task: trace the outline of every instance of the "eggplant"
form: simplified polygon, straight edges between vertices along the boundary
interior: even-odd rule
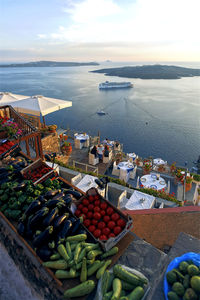
[[[70,220],[66,220],[66,222],[65,220],[62,228],[59,232],[57,236],[59,241],[63,241],[70,231],[70,229],[72,226],[72,222]]]
[[[25,234],[25,224],[21,221],[20,221],[17,226],[17,232],[22,236],[26,235]]]
[[[52,200],[59,200],[66,195],[62,192],[59,193],[55,196],[54,196]]]
[[[70,194],[66,195],[63,199],[64,203],[65,201],[66,206],[70,207],[69,206],[71,205],[73,198],[74,197]]]
[[[3,173],[7,173],[9,171],[7,169],[2,167],[1,169],[0,167],[0,174]]]
[[[23,221],[24,220],[29,216],[32,214],[33,214],[41,208],[41,202],[38,200],[34,200],[29,206],[24,213],[22,217]]]
[[[53,224],[52,224],[55,230],[57,230],[61,225],[62,223],[63,225],[63,221],[67,218],[67,214],[65,214],[61,216],[58,216],[54,219]]]
[[[103,189],[104,189],[105,186],[102,181],[97,178],[96,180],[95,178],[95,181],[100,188]]]
[[[44,198],[45,197],[41,195],[36,199],[39,200],[42,204],[42,205],[46,203],[48,201]]]
[[[80,192],[72,190],[68,190],[64,193],[66,194],[70,194],[76,198],[77,200],[81,198],[83,196]]]
[[[48,214],[45,218],[42,223],[43,226],[45,227],[49,226],[54,219],[58,213],[58,211],[59,211],[57,207],[55,208],[50,212]]]
[[[31,229],[35,229],[38,225],[38,227],[40,226],[42,221],[47,214],[48,214],[49,210],[47,207],[44,207],[42,208],[31,218],[30,223],[30,227]]]
[[[15,191],[19,191],[25,187],[27,185],[23,182],[20,183],[15,187],[14,188]]]
[[[51,199],[52,198],[57,194],[58,194],[59,190],[54,190],[50,191],[47,191],[45,195],[46,200],[47,199]]]
[[[26,227],[25,230],[25,234],[26,238],[30,239],[30,241],[33,237],[34,232],[33,231],[30,227],[30,223],[32,216],[30,216],[27,221]]]
[[[48,244],[48,242],[50,239],[53,232],[53,226],[49,226],[35,238],[33,242],[33,246],[37,248],[45,244]]]
[[[59,209],[59,214],[62,215],[65,213],[69,213],[69,210],[67,206],[64,201],[62,203],[60,200],[60,204],[59,202],[56,207]]]
[[[78,220],[72,216],[71,216],[67,219],[69,220],[73,223],[72,224]]]
[[[64,203],[64,201],[51,199],[49,200],[45,203],[45,206],[49,208],[53,208],[59,204],[60,203]]]
[[[79,220],[78,218],[73,224],[73,225],[70,231],[70,235],[72,235],[76,233],[80,226],[81,222],[80,218]]]
[[[48,261],[53,252],[51,252],[53,251],[46,246],[42,246],[44,247],[39,248],[36,250],[36,254],[44,261]]]

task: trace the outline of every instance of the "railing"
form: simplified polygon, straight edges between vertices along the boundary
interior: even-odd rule
[[[43,153],[41,141],[41,136],[39,132],[32,132],[34,133],[20,137],[17,141],[16,139],[16,143],[22,143],[23,141],[25,142],[26,154],[28,156],[32,158],[32,159],[36,159],[40,158],[43,159]],[[31,144],[31,146],[35,152],[35,158],[33,158],[30,147]]]
[[[72,164],[74,168],[81,168],[83,171],[96,173],[98,176],[98,168],[87,164],[76,161],[74,161],[74,159]]]

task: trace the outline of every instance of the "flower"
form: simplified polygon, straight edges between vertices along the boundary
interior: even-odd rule
[[[17,123],[12,121],[13,120],[9,120],[8,117],[0,117],[0,131],[4,131],[7,132],[8,137],[12,138],[13,136],[18,135],[22,135],[22,130],[19,128]]]

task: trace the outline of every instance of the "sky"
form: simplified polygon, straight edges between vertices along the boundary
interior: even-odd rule
[[[199,16],[200,8],[200,0],[0,0],[1,17],[0,22],[0,62],[20,62],[44,60],[67,61],[102,61],[106,60],[119,61],[200,61],[200,20]]]

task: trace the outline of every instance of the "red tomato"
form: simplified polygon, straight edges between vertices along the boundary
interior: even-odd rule
[[[106,211],[108,215],[111,215],[113,212],[113,208],[109,207],[108,207]]]
[[[109,234],[109,238],[114,237],[115,237],[115,234],[111,233]]]
[[[90,225],[88,228],[89,231],[92,232],[97,228],[93,225]]]
[[[115,222],[111,221],[109,221],[107,225],[110,229],[113,229],[115,226]]]
[[[100,212],[100,207],[96,206],[94,208],[94,212]]]
[[[91,223],[92,222],[88,219],[85,219],[83,223],[86,227],[89,227]]]
[[[88,206],[88,210],[93,211],[94,207],[94,205],[93,204],[89,204]]]
[[[78,207],[78,209],[82,211],[83,206],[84,208],[83,204],[79,204]]]
[[[117,225],[121,227],[122,228],[124,228],[126,224],[126,223],[123,219],[119,219],[117,222]]]
[[[95,200],[99,200],[100,199],[99,195],[96,195],[94,196]]]
[[[93,219],[99,220],[101,217],[100,213],[96,212],[95,212],[93,216],[95,218]]]
[[[103,222],[99,222],[97,226],[99,229],[102,229],[107,225]]]
[[[103,228],[102,233],[107,236],[110,234],[110,229],[108,227],[104,227],[106,228]]]
[[[104,235],[102,235],[98,238],[101,240],[107,240],[107,237]]]
[[[82,201],[82,203],[84,206],[88,206],[89,204],[89,200],[85,199]]]
[[[101,230],[97,229],[93,232],[93,234],[97,239],[101,234]]]
[[[78,218],[79,216],[81,213],[81,212],[78,208],[75,212],[75,214]]]
[[[106,212],[103,210],[101,210],[100,213],[102,217],[106,215]]]
[[[120,226],[116,226],[113,231],[114,231],[114,234],[117,235],[122,231],[121,227]]]
[[[92,222],[93,225],[97,225],[98,221],[99,220],[93,219]]]
[[[110,217],[105,215],[103,218],[104,222],[108,223],[110,221]]]
[[[105,210],[107,207],[108,206],[107,203],[104,202],[100,204],[101,209]]]
[[[94,202],[95,206],[100,206],[100,200],[97,200]]]
[[[117,221],[120,217],[117,213],[113,213],[115,214],[112,214],[111,218],[113,221]]]
[[[86,213],[87,215],[88,209],[87,207],[83,207],[82,211],[85,215]]]
[[[93,216],[93,214],[90,210],[87,214],[87,218],[91,219]]]
[[[95,197],[91,195],[89,197],[88,195],[88,199],[91,203],[92,202],[96,199],[93,198]]]

